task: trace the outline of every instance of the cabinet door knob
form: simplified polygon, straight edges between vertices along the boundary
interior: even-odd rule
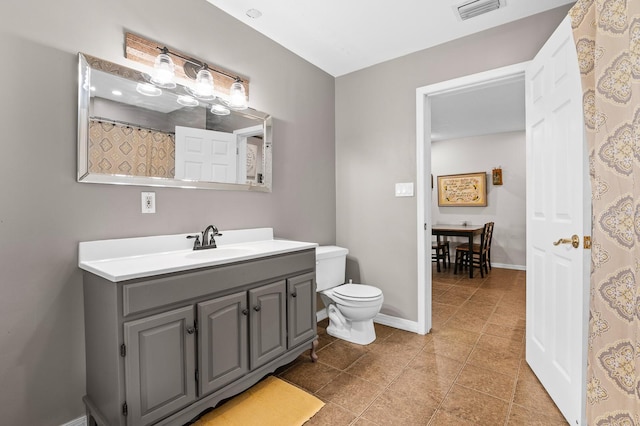
[[[297,298],[297,292],[294,291],[291,295],[291,296],[295,298],[296,296]]]
[[[260,305],[255,305],[253,309],[257,312],[260,311],[261,308]]]
[[[188,327],[186,330],[188,334],[194,334],[195,332],[195,327]]]
[[[246,309],[246,308],[242,310],[241,313],[246,316],[246,314],[247,316],[249,312],[248,309]]]

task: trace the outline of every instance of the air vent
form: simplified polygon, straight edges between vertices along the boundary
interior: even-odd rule
[[[465,20],[490,12],[498,9],[502,6],[504,6],[504,1],[498,0],[473,0],[460,5],[456,7],[459,16],[461,20]]]

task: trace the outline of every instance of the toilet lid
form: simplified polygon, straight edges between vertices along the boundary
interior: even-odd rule
[[[375,298],[379,297],[382,293],[380,289],[376,287],[371,286],[362,284],[345,284],[335,288],[334,291],[335,294],[348,298],[367,299]]]

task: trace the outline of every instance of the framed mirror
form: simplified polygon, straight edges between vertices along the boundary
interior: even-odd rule
[[[158,88],[148,83],[148,77],[142,72],[84,54],[79,54],[78,123],[78,182],[211,189],[271,191],[272,121],[268,114],[248,108],[240,111],[222,108],[215,100],[203,101],[190,96],[186,87],[179,84],[174,89]]]

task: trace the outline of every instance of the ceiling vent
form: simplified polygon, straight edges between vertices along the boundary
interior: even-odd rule
[[[455,7],[456,10],[459,17],[463,21],[498,9],[501,7],[505,6],[504,0],[472,0]]]

